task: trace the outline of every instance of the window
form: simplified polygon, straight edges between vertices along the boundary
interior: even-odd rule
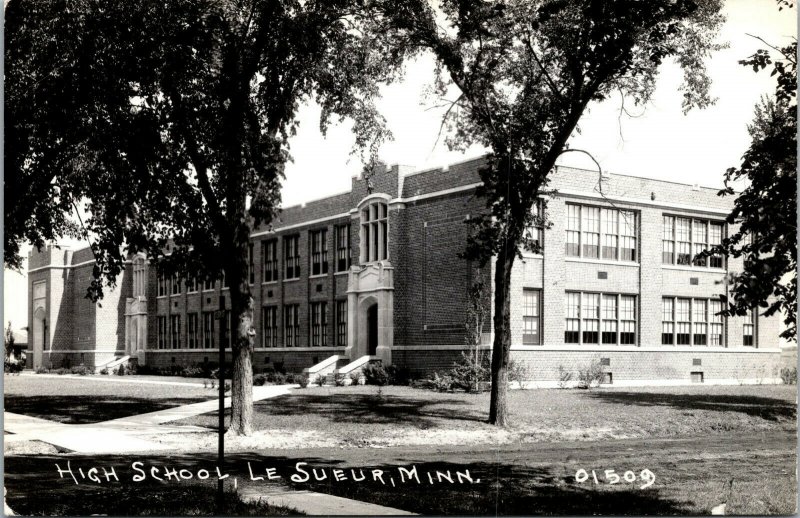
[[[338,300],[336,303],[336,328],[337,336],[336,338],[338,346],[347,346],[347,300]]]
[[[255,280],[255,276],[254,253],[254,244],[250,243],[248,246],[248,276],[249,284],[254,284]]]
[[[362,232],[361,239],[361,261],[364,263],[388,259],[388,207],[386,203],[380,202],[374,202],[362,208],[361,213]]]
[[[637,261],[637,239],[636,214],[632,211],[567,204],[567,222],[565,252],[566,256],[619,261]]]
[[[571,344],[636,345],[636,300],[634,295],[576,292],[566,292],[566,308],[565,343]]]
[[[284,307],[285,325],[284,329],[285,341],[285,347],[294,347],[298,346],[299,334],[299,305],[287,305]]]
[[[313,302],[311,305],[311,346],[327,346],[327,308],[325,302]]]
[[[724,268],[724,263],[722,255],[716,254],[707,258],[698,258],[699,254],[715,245],[721,244],[723,236],[723,223],[694,218],[670,216],[663,216],[662,245],[662,264],[691,265],[701,267]]]
[[[277,310],[276,306],[262,307],[262,325],[263,347],[278,347],[278,333]]]
[[[756,325],[755,313],[753,310],[749,310],[745,316],[745,321],[743,325],[743,346],[755,346],[755,323]]]
[[[170,347],[174,349],[180,348],[180,337],[181,315],[170,315]]]
[[[167,277],[163,272],[159,270],[157,280],[157,292],[159,297],[168,295],[167,281]]]
[[[284,238],[284,248],[285,266],[286,270],[285,279],[295,279],[300,277],[299,237],[300,236],[290,236]]]
[[[206,291],[214,290],[215,288],[215,281],[213,280],[205,280],[203,284],[203,290]]]
[[[232,323],[232,314],[230,310],[225,310],[224,312],[225,326],[225,334],[226,348],[231,348],[232,342],[234,338]]]
[[[262,282],[273,282],[278,280],[278,269],[277,246],[277,240],[262,241],[262,249],[263,271]]]
[[[158,316],[158,333],[157,337],[158,345],[158,349],[167,349],[167,316]]]
[[[311,240],[312,275],[322,275],[328,273],[327,240],[327,229],[310,232]]]
[[[180,286],[180,279],[178,275],[174,274],[171,278],[171,294],[174,295],[178,295],[181,293]]]
[[[215,347],[214,332],[214,312],[203,312],[202,316],[203,320],[203,333],[202,331],[203,348],[207,349]]]
[[[196,277],[189,275],[186,280],[187,293],[191,293],[199,291],[198,290],[198,282],[196,278]]]
[[[146,296],[146,268],[144,259],[135,259],[133,267],[133,297]]]
[[[533,243],[533,251],[540,254],[543,252],[544,240],[544,225],[545,221],[544,208],[544,202],[538,199],[532,210],[533,216],[533,221],[531,226],[528,230],[529,236]]]
[[[716,313],[722,312],[722,302],[717,299],[663,297],[662,302],[662,335],[661,344],[666,345],[688,345],[703,346],[707,345],[718,346],[724,346],[724,318]]]
[[[199,324],[198,313],[188,313],[187,316],[187,348],[192,349],[198,348],[200,344],[198,338]]]
[[[523,344],[532,345],[541,345],[541,334],[540,291],[532,289],[523,289],[523,336],[522,338]]]
[[[341,272],[349,270],[351,263],[350,240],[350,224],[335,226],[336,252],[336,271]]]

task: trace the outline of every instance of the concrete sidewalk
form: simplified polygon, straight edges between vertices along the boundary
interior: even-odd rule
[[[141,436],[171,433],[208,432],[207,428],[192,426],[164,426],[162,424],[218,410],[219,400],[210,400],[205,402],[197,403],[149,413],[90,424],[66,424],[4,411],[3,429],[13,434],[13,441],[38,440],[72,452],[105,454],[169,450],[170,446],[142,438]],[[253,387],[253,402],[288,394],[295,385]],[[228,397],[225,401],[225,408],[230,408],[232,398]]]

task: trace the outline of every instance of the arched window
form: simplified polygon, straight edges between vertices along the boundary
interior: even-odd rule
[[[388,259],[388,205],[382,201],[375,201],[361,208],[361,262],[366,263]]]

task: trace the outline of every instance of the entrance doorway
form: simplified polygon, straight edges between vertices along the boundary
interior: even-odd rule
[[[368,343],[368,355],[373,356],[377,354],[378,340],[378,304],[374,304],[368,308],[367,313]]]

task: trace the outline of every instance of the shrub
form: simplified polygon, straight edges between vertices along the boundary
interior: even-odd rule
[[[104,375],[108,375],[109,373],[109,371],[107,367],[105,367],[99,371],[99,374]]]
[[[321,387],[324,385],[325,381],[325,376],[323,375],[317,375],[315,379],[314,380],[315,384],[316,384]]]
[[[574,375],[572,371],[566,370],[563,365],[559,365],[558,369],[559,373],[558,387],[562,389],[567,388],[572,380]]]
[[[59,375],[63,375],[68,374],[70,373],[70,369],[69,369],[62,367],[51,371],[51,372]]]
[[[387,373],[389,377],[389,384],[394,385],[402,385],[406,386],[410,384],[411,380],[411,372],[408,368],[404,367],[399,367],[396,365],[390,365],[385,368]]]
[[[204,373],[202,368],[198,366],[192,367],[186,367],[181,370],[181,376],[186,377],[203,377]]]
[[[229,392],[231,389],[231,384],[229,381],[225,381],[224,386],[224,392]]]
[[[4,363],[4,372],[9,373],[17,373],[23,370],[23,362],[16,360],[10,360],[7,356]]]
[[[115,372],[116,372],[116,374],[120,376],[124,376],[126,373],[126,369],[124,364],[120,364]]]
[[[780,375],[783,383],[793,385],[797,383],[797,368],[795,367],[790,368],[786,367],[781,370]]]
[[[263,386],[266,382],[267,380],[265,375],[263,374],[258,374],[253,377],[253,385],[256,386]]]
[[[362,369],[362,373],[365,379],[365,384],[384,386],[390,382],[389,374],[381,364],[377,363],[367,363]]]
[[[277,372],[276,371],[274,378],[274,383],[277,384],[281,385],[286,383],[287,379],[287,375],[283,373]]]
[[[455,383],[452,377],[448,374],[443,374],[441,375],[437,372],[435,372],[430,380],[431,385],[433,389],[442,392],[452,392],[454,389]]]
[[[308,376],[304,375],[300,375],[299,378],[298,377],[296,381],[300,386],[300,388],[305,388],[309,385],[309,380]]]
[[[287,373],[285,376],[285,383],[290,384],[298,383],[298,380],[300,375],[298,375],[294,373]]]
[[[579,388],[587,389],[599,384],[602,381],[604,374],[602,365],[598,359],[594,359],[582,369],[578,369],[578,384]]]
[[[338,373],[335,373],[335,377],[334,381],[336,386],[345,386],[345,381],[347,378],[346,374],[336,372]]]
[[[45,374],[50,372],[50,370],[43,366],[40,366],[35,369],[35,373],[38,374]]]
[[[80,366],[72,367],[70,370],[71,373],[83,376],[93,373],[93,371],[85,366],[83,365],[78,365]]]
[[[353,385],[365,384],[364,383],[364,379],[361,372],[357,370],[352,372],[351,372],[349,376]]]
[[[461,389],[467,392],[479,392],[482,382],[486,382],[491,380],[491,376],[489,355],[484,353],[480,353],[476,356],[473,352],[462,352],[460,359],[456,361],[451,369],[442,375],[452,381],[452,389]]]
[[[530,371],[525,363],[510,360],[507,369],[509,382],[517,382],[521,388],[526,388],[526,383],[530,378]]]

